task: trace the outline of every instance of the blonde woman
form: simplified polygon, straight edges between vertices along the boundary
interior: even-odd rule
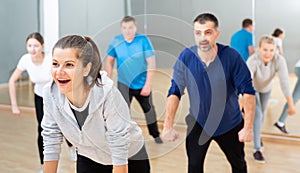
[[[288,104],[288,108],[287,113],[293,115],[295,111],[293,100],[290,88],[288,77],[288,71],[286,62],[284,57],[277,53],[275,53],[276,49],[275,41],[272,36],[262,36],[259,42],[258,52],[251,56],[247,59],[247,64],[250,70],[253,80],[253,84],[256,91],[256,109],[254,121],[254,154],[253,154],[255,161],[260,163],[264,163],[265,159],[261,151],[261,130],[265,115],[265,112],[273,84],[273,80],[276,74],[278,74],[280,81],[281,88],[283,93],[286,98]]]

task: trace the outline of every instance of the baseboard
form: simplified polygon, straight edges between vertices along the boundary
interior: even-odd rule
[[[275,133],[262,132],[261,137],[262,137],[264,141],[271,141],[280,143],[300,145],[300,136],[292,135],[281,134]],[[140,118],[134,117],[131,119],[133,120],[139,124],[141,126],[146,126],[146,122],[144,118]],[[175,126],[180,129],[185,131],[186,127],[186,124],[184,123],[176,123],[176,125]],[[158,120],[157,122],[159,127],[162,128],[163,124],[163,120]]]
[[[32,84],[32,82],[28,80],[23,80],[25,81],[22,80],[20,80],[15,83],[20,86]],[[0,86],[0,90],[3,89],[7,89],[9,87],[8,83],[1,83]]]
[[[3,89],[9,88],[8,87],[8,83],[1,83],[0,86],[0,90]]]
[[[25,112],[33,112],[36,110],[34,109],[36,108],[32,107],[19,106],[20,111]],[[5,104],[0,104],[0,109],[3,110],[11,110],[11,105]]]
[[[300,145],[300,136],[292,135],[279,134],[275,133],[271,133],[263,132],[261,135],[263,140],[265,141],[269,141],[285,143],[291,144]]]

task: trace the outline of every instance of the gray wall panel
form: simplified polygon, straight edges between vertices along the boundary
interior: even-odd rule
[[[132,15],[137,15],[138,27],[139,32],[148,34],[153,43],[157,53],[157,66],[160,68],[170,68],[174,65],[175,60],[184,47],[193,44],[192,26],[192,22],[196,15],[203,12],[212,12],[219,18],[221,33],[219,40],[220,43],[228,44],[231,36],[235,31],[241,28],[241,22],[244,18],[253,16],[251,6],[253,0],[230,0],[226,1],[212,0],[149,0],[145,1],[141,0],[131,0]],[[96,41],[100,49],[102,56],[105,62],[105,52],[109,42],[113,36],[120,33],[119,23],[125,12],[124,1],[116,0],[90,0],[86,1],[80,0],[63,0],[59,2],[60,36],[71,34],[91,35]],[[0,0],[0,22],[5,25],[0,28],[1,39],[0,46],[0,83],[6,83],[20,56],[26,52],[24,40],[29,33],[38,30],[37,11],[37,0]],[[285,4],[280,0],[266,0],[262,1],[256,1],[255,10],[256,13],[255,18],[256,27],[255,34],[256,45],[260,36],[264,34],[271,34],[273,30],[277,27],[283,28],[286,32],[286,38],[283,43],[285,55],[289,67],[289,71],[293,73],[293,66],[300,56],[300,42],[298,30],[300,25],[300,21],[295,19],[300,18],[300,10],[299,12],[300,1],[296,0],[288,0]],[[147,27],[145,31],[144,2],[147,2],[146,14],[152,14],[146,17],[147,21]]]
[[[233,33],[241,28],[241,23],[244,18],[252,18],[252,0],[230,0],[226,1],[212,0],[208,1],[204,0],[150,0],[143,1],[139,0],[132,0],[132,14],[139,16],[139,31],[148,34],[152,40],[154,47],[159,48],[160,52],[166,51],[166,54],[157,55],[157,62],[160,62],[157,67],[163,67],[168,68],[172,67],[169,58],[162,57],[163,55],[170,54],[178,54],[179,50],[181,46],[176,46],[167,39],[162,42],[162,39],[152,38],[150,30],[161,30],[161,32],[169,32],[169,34],[177,33],[177,43],[184,43],[188,40],[193,42],[193,39],[189,37],[193,33],[187,29],[183,29],[184,24],[178,21],[177,26],[168,25],[173,22],[173,18],[187,22],[186,26],[191,25],[194,18],[199,14],[205,12],[209,12],[213,13],[219,18],[221,33],[219,41],[224,44],[229,44],[231,36]],[[300,57],[300,42],[298,30],[300,26],[300,21],[295,19],[300,18],[300,10],[299,12],[300,1],[294,0],[288,0],[285,4],[280,0],[271,0],[255,1],[255,43],[257,44],[260,37],[264,34],[271,34],[276,27],[283,28],[286,32],[286,38],[283,43],[284,45],[284,51],[290,72],[295,71],[293,66]],[[146,10],[147,14],[152,14],[161,15],[163,19],[167,16],[170,16],[171,21],[162,23],[160,18],[158,17],[153,21],[149,21],[149,17],[140,17],[145,14],[144,3],[146,1]],[[144,31],[144,22],[147,18],[148,29]]]
[[[107,48],[110,41],[114,35],[119,34],[120,28],[119,22],[124,16],[124,1],[116,0],[106,1],[108,0],[90,0],[86,1],[78,0],[66,0],[62,1],[59,1],[60,11],[59,9],[60,29],[60,36],[71,34],[78,34],[91,36],[95,41],[99,47],[101,55],[105,62],[105,52]]]
[[[71,34],[83,34],[81,35],[87,34],[88,30],[88,20],[87,16],[88,14],[87,1],[77,0],[62,0],[64,1],[59,1],[59,33],[60,37]]]
[[[1,39],[0,44],[0,83],[7,83],[10,76],[12,72],[16,66],[18,61],[23,54],[26,53],[25,40],[28,34],[32,32],[37,31],[38,27],[37,16],[37,0],[28,0],[24,1],[16,0],[0,0],[0,21],[2,25],[0,28],[0,35]]]
[[[266,0],[262,1],[256,1],[256,29],[255,31],[257,44],[260,37],[265,34],[272,34],[275,28],[279,27],[285,29],[285,38],[283,44],[284,55],[286,59],[289,68],[289,72],[294,72],[294,66],[296,62],[300,59],[300,34],[299,30],[300,24],[300,11],[299,9],[300,5],[300,1],[296,0],[288,0],[284,2],[280,0]]]
[[[166,0],[162,1],[158,0],[146,0],[147,6],[146,10],[147,14],[156,14],[156,19],[151,18],[152,15],[146,15],[146,17],[142,17],[145,11],[144,1],[132,0],[133,15],[137,15],[141,19],[139,27],[140,27],[139,31],[149,35],[155,47],[160,53],[156,55],[157,63],[157,67],[162,68],[172,68],[175,60],[184,47],[188,47],[194,44],[193,31],[193,21],[196,16],[201,13],[206,12],[214,13],[219,18],[219,26],[221,30],[221,34],[219,40],[220,43],[228,44],[232,33],[241,28],[241,21],[246,17],[251,17],[252,13],[251,6],[252,0],[242,1],[238,0],[222,1],[213,0],[209,1],[201,0]],[[159,36],[166,36],[159,39],[153,37],[154,33],[159,30],[160,32]],[[143,29],[144,20],[147,20],[147,31]],[[240,7],[234,11],[231,11],[231,6]],[[171,57],[165,55],[173,55],[171,60]]]

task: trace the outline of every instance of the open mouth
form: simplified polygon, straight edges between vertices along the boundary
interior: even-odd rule
[[[65,84],[71,81],[71,80],[58,79],[57,81],[61,84]]]

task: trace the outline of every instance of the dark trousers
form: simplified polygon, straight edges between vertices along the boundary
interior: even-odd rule
[[[132,101],[132,98],[135,97],[142,108],[143,111],[145,115],[146,120],[149,133],[149,134],[155,138],[159,136],[156,114],[152,101],[152,96],[151,92],[149,96],[144,96],[140,95],[141,89],[135,90],[136,89],[131,89],[127,86],[119,82],[118,83],[118,88],[128,105],[130,109],[130,105]]]
[[[247,167],[245,159],[244,147],[244,143],[239,141],[238,137],[238,133],[243,127],[244,122],[243,121],[238,125],[228,132],[222,135],[214,137],[210,137],[204,134],[200,138],[201,132],[202,134],[203,128],[197,123],[196,123],[194,118],[190,114],[186,118],[186,122],[188,126],[186,142],[186,147],[188,158],[188,173],[203,173],[204,169],[204,162],[207,151],[210,144],[212,140],[216,141],[216,142],[224,153],[231,166],[232,173],[247,173]],[[199,145],[199,141],[202,141],[203,144]]]
[[[43,111],[43,98],[35,94],[34,95],[34,100],[35,104],[36,116],[38,124],[38,137],[37,141],[38,143],[38,147],[40,159],[40,163],[43,164],[43,139],[41,134],[42,130],[41,124],[43,117],[44,112]]]
[[[104,165],[96,162],[88,158],[81,155],[78,155],[77,160],[77,173],[112,173],[113,169],[113,165]],[[131,173],[150,173],[150,165],[147,153],[144,145],[143,148],[135,155],[128,159],[128,172]]]

